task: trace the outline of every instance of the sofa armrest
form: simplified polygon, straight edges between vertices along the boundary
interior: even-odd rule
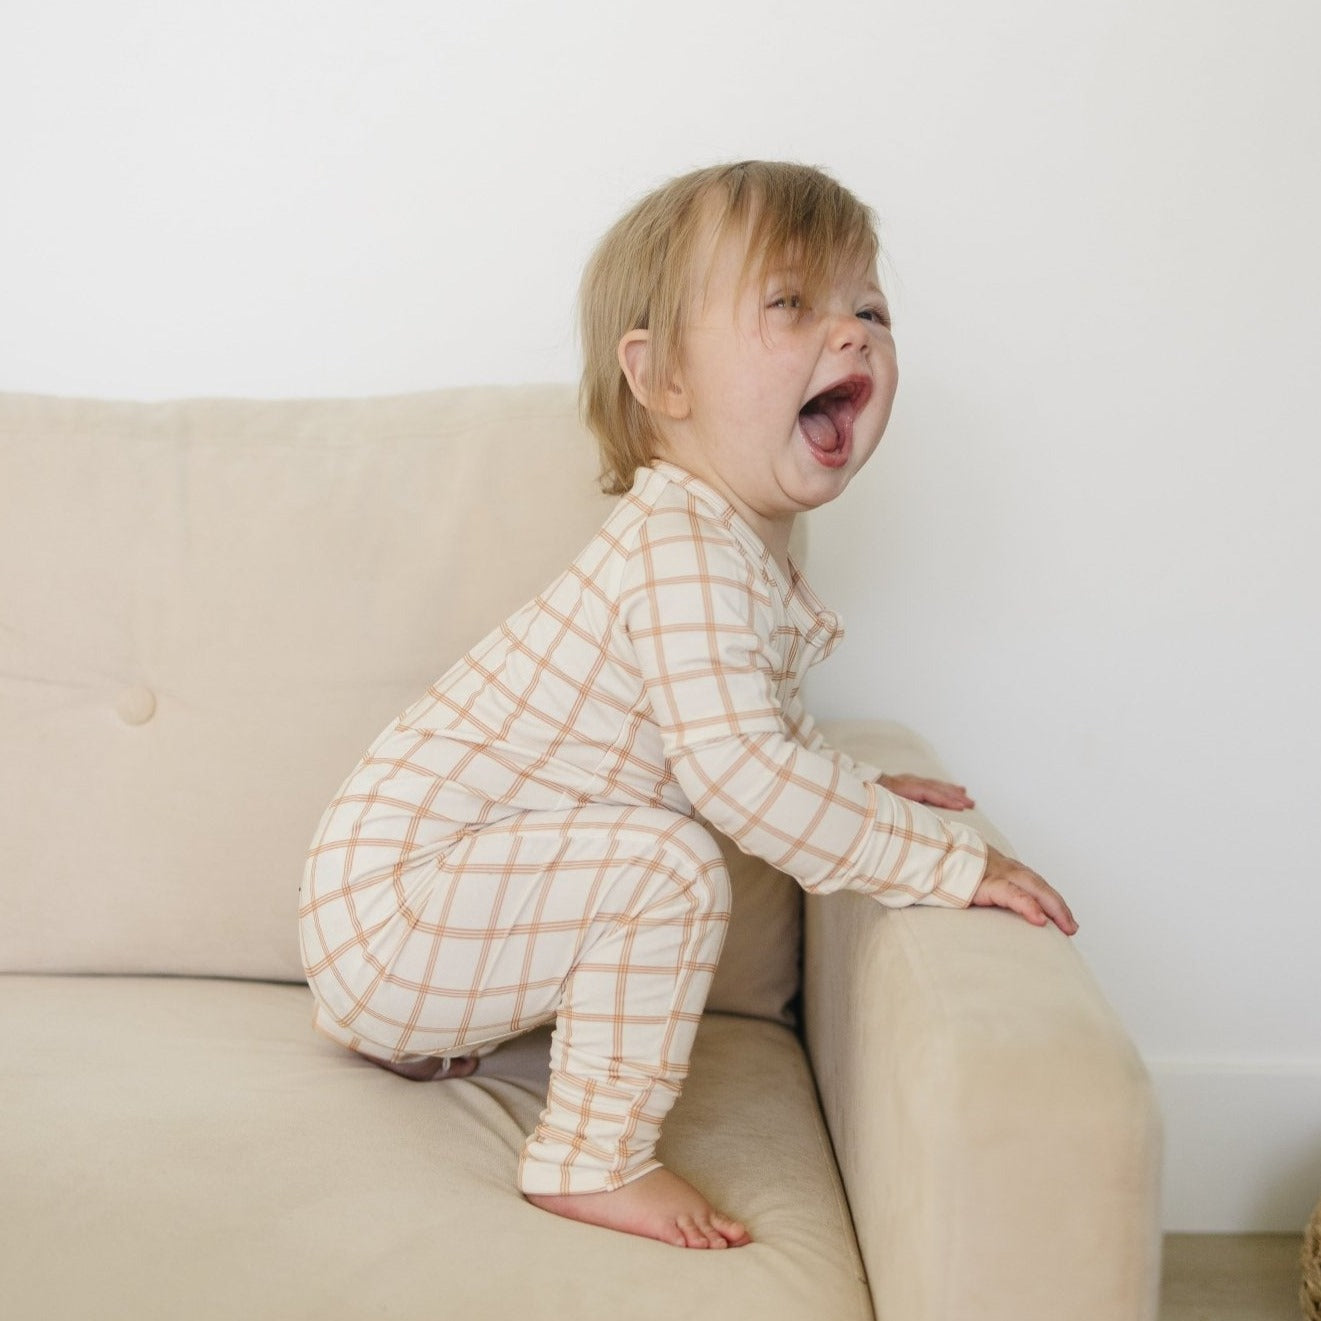
[[[1161,1128],[1146,1068],[1072,943],[1053,927],[1041,929],[1001,910],[885,909],[864,896],[848,893],[806,899],[804,1032],[880,1321],[1148,1321],[1156,1315],[1160,1260],[1159,1195]]]

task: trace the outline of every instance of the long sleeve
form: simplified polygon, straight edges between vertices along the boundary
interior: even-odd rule
[[[811,715],[804,708],[800,698],[795,693],[783,706],[784,720],[789,736],[809,751],[831,758],[846,773],[864,781],[877,782],[884,772],[871,764],[857,761],[844,752],[827,743]]]
[[[792,637],[777,614],[766,578],[727,528],[711,520],[678,517],[644,528],[624,575],[619,614],[674,776],[696,809],[748,853],[759,855],[815,893],[854,888],[894,907],[919,902],[959,907],[966,905],[985,871],[986,847],[977,834],[861,778],[847,758],[826,749],[814,729],[795,714],[793,731],[779,695],[782,688],[796,689],[791,660]]]

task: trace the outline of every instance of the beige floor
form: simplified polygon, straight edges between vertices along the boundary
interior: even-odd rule
[[[1163,1281],[1160,1321],[1300,1321],[1302,1314],[1299,1299],[1301,1235],[1169,1235],[1165,1238]]]

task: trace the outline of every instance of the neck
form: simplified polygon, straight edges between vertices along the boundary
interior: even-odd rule
[[[789,547],[793,525],[793,516],[785,523],[777,522],[767,530],[753,525],[765,544],[773,559],[788,576],[789,570]]]
[[[725,500],[760,539],[773,559],[787,575],[789,571],[789,548],[795,515],[774,519],[766,517],[750,507],[722,481],[718,473],[699,461],[693,463],[690,456],[678,454],[667,448],[662,448],[656,457],[679,467],[703,483]]]

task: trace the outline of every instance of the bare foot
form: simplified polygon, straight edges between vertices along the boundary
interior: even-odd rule
[[[455,1057],[447,1063],[443,1058],[428,1058],[420,1061],[407,1063],[389,1062],[374,1059],[370,1061],[384,1069],[413,1081],[428,1081],[438,1078],[445,1080],[468,1077],[477,1070],[480,1060],[478,1056]]]
[[[703,1196],[691,1185],[662,1166],[614,1191],[564,1195],[523,1194],[529,1202],[555,1214],[632,1234],[653,1238],[679,1247],[702,1248],[738,1247],[753,1241],[743,1224],[713,1209]]]

